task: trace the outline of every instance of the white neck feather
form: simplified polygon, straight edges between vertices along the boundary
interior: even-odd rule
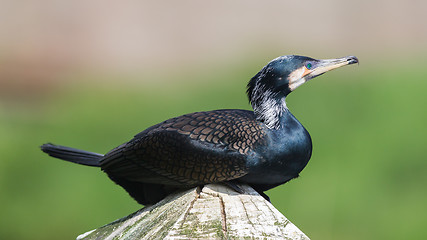
[[[285,98],[280,99],[279,101],[273,98],[270,93],[266,92],[264,96],[266,97],[264,98],[262,102],[261,100],[259,105],[253,105],[253,108],[258,120],[262,121],[268,128],[273,129],[278,129],[280,126],[280,119],[282,115],[287,109]]]

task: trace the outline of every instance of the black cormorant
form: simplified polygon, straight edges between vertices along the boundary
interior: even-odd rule
[[[312,143],[309,133],[289,111],[285,102],[286,96],[298,87],[313,78],[333,69],[350,64],[358,63],[358,59],[353,56],[335,59],[319,60],[302,56],[290,55],[276,58],[270,62],[250,80],[247,86],[247,94],[254,111],[240,110],[220,110],[191,113],[170,119],[153,126],[139,133],[131,140],[115,148],[104,155],[52,144],[43,144],[41,150],[53,157],[84,165],[99,167],[115,182],[122,187],[140,204],[154,204],[173,191],[211,183],[227,183],[238,188],[235,183],[246,183],[265,196],[263,192],[297,177],[309,161],[312,151]]]

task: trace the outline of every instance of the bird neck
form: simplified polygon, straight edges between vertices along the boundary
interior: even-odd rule
[[[289,111],[286,105],[285,97],[280,98],[266,97],[260,101],[256,101],[252,102],[252,106],[254,110],[255,115],[258,121],[262,122],[270,129],[278,129],[283,127],[283,114]]]

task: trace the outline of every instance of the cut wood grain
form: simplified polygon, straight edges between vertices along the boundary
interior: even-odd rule
[[[306,240],[310,239],[293,224],[271,204],[250,187],[245,185],[240,186],[246,193],[240,194],[222,184],[211,184],[203,187],[203,189],[197,188],[173,194],[156,204],[142,209],[130,215],[99,228],[80,235],[77,240],[106,239],[289,239]]]

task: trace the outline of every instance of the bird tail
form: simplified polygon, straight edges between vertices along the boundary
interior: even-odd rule
[[[56,145],[49,143],[41,145],[41,150],[46,153],[50,156],[61,159],[67,161],[83,165],[98,167],[100,166],[100,161],[103,156],[102,154],[95,153],[68,147]]]

